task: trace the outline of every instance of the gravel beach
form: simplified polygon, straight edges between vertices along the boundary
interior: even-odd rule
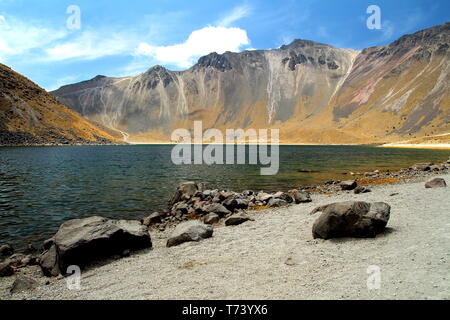
[[[93,267],[82,272],[81,290],[69,290],[64,278],[50,279],[42,277],[38,267],[24,268],[19,274],[29,275],[38,280],[40,286],[32,291],[12,295],[8,292],[16,276],[0,279],[0,299],[221,299],[441,299],[450,299],[450,219],[450,188],[425,189],[424,184],[430,177],[423,177],[412,183],[372,186],[372,192],[359,195],[344,191],[329,195],[313,194],[313,202],[281,208],[247,212],[254,220],[235,227],[215,226],[213,237],[199,242],[186,243],[176,247],[166,248],[165,244],[170,231],[152,232],[153,249],[137,253],[125,258]],[[348,200],[358,200],[370,202],[382,201],[391,205],[391,216],[386,232],[372,239],[352,239],[348,238],[329,240],[313,239],[311,232],[312,226],[318,214],[312,216],[308,213],[319,205]],[[379,267],[381,279],[379,289],[368,290],[369,266]],[[450,174],[441,174],[436,176],[450,182]]]

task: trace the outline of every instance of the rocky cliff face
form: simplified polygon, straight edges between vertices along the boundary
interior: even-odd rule
[[[100,76],[88,81],[62,87],[52,93],[62,102],[89,119],[99,122],[108,127],[120,130],[129,135],[129,140],[137,142],[156,141],[169,141],[172,130],[179,127],[191,128],[193,120],[203,120],[204,128],[281,128],[281,141],[293,143],[366,143],[389,142],[441,134],[449,131],[450,105],[448,88],[449,78],[449,23],[402,37],[388,46],[370,48],[359,51],[338,48],[305,40],[299,40],[275,50],[217,54],[213,53],[200,59],[196,65],[186,71],[176,72],[157,66],[136,77],[112,78]]]
[[[4,65],[0,64],[0,145],[47,144],[70,144],[79,143],[83,144],[121,142],[122,138],[120,134],[107,132],[92,124],[72,110],[57,102],[55,98],[44,90],[26,78]]]

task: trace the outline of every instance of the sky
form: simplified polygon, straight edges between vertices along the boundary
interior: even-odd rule
[[[137,75],[158,64],[172,70],[184,70],[196,63],[198,58],[212,52],[239,51],[259,49],[275,49],[296,39],[308,39],[342,48],[362,49],[368,47],[388,44],[403,35],[450,21],[450,0],[276,0],[229,0],[225,1],[197,0],[34,0],[0,0],[0,62],[9,66],[48,90],[53,90],[63,85],[90,79],[98,75],[119,77]],[[367,20],[373,21],[374,11],[366,12],[370,5],[376,5],[380,10],[380,28],[368,29]]]

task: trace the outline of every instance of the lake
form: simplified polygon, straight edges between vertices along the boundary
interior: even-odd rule
[[[280,172],[274,176],[260,176],[260,165],[174,165],[171,160],[172,145],[143,145],[139,146],[81,146],[59,147],[0,147],[0,243],[9,243],[18,248],[23,248],[29,243],[39,244],[54,234],[62,222],[73,218],[97,215],[113,218],[138,219],[158,209],[164,208],[180,181],[202,181],[218,187],[239,191],[247,189],[273,191],[290,189],[305,185],[319,184],[331,179],[344,179],[343,172],[363,172],[378,169],[398,169],[419,162],[445,161],[450,155],[450,150],[431,150],[384,148],[353,146],[280,146]],[[299,173],[299,169],[318,171],[314,173]]]

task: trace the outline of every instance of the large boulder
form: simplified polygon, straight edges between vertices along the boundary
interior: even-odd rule
[[[196,220],[191,220],[179,224],[172,233],[170,237],[167,242],[167,247],[176,246],[185,242],[196,241],[200,241],[200,240],[212,237],[213,233],[213,227],[200,222]]]
[[[60,273],[64,274],[68,266],[72,265],[76,265],[82,268],[93,262],[113,256],[118,254],[122,254],[125,250],[137,250],[146,248],[150,248],[152,244],[148,228],[137,221],[115,220],[111,220],[101,217],[93,217],[70,220],[61,225],[57,233],[50,239],[45,242],[44,246],[47,250],[42,255],[40,259],[40,265],[44,274],[48,276],[54,276]]]
[[[319,207],[313,210],[311,214],[321,211],[321,215],[314,223],[312,231],[314,238],[318,238],[327,239],[341,237],[374,237],[378,234],[384,231],[390,217],[390,206],[382,202],[370,203],[358,201],[347,201],[349,202],[334,203]]]
[[[447,187],[446,181],[444,179],[440,178],[435,178],[429,181],[425,184],[425,188],[432,188]]]

